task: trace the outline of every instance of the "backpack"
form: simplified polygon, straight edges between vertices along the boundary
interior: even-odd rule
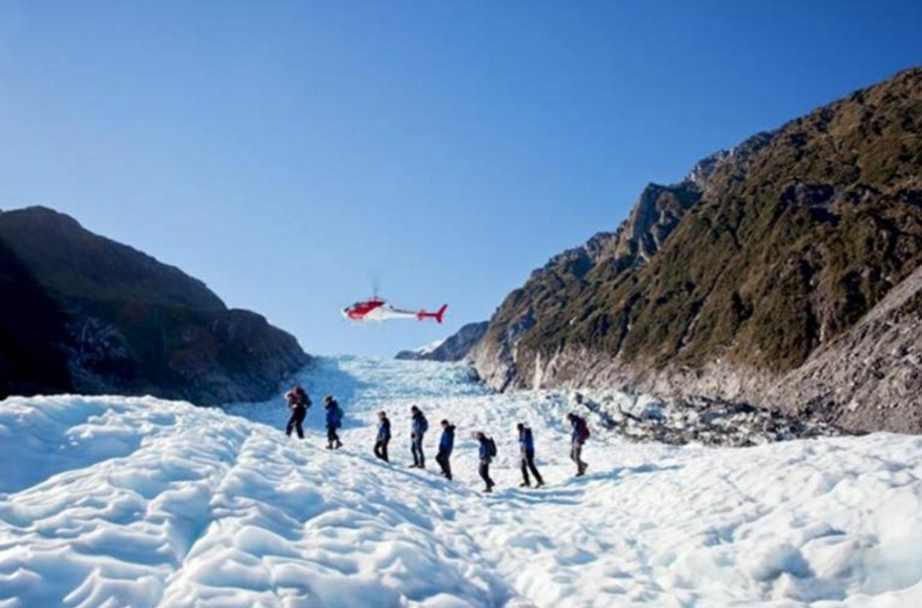
[[[533,434],[531,429],[526,427],[522,433],[519,442],[522,449],[529,451],[534,451],[534,443]]]
[[[429,427],[428,422],[424,415],[420,415],[420,426],[422,433],[423,433],[427,432]]]
[[[344,412],[337,402],[335,406],[335,422],[337,428],[341,426],[342,420],[344,416]]]
[[[497,447],[495,441],[491,438],[487,438],[487,450],[489,457],[493,458],[497,456]]]
[[[584,418],[579,418],[577,425],[577,431],[580,441],[585,442],[590,436],[590,431],[587,423]]]

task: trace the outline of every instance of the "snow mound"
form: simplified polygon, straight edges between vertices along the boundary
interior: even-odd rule
[[[282,402],[234,405],[226,412],[149,398],[81,397],[10,398],[0,403],[0,435],[5,457],[0,463],[0,607],[277,606],[281,607],[638,606],[922,606],[922,438],[885,434],[787,442],[742,449],[629,443],[595,424],[585,455],[591,474],[575,480],[567,457],[566,396],[552,393],[488,394],[462,367],[424,363],[344,358],[322,360],[301,378],[315,396],[336,393],[347,412],[343,451],[322,449],[319,406],[309,411],[307,440],[288,439],[278,429],[286,417]],[[429,416],[433,431],[443,416],[458,424],[453,483],[427,471],[410,471],[406,436],[409,404],[418,404]],[[520,490],[514,426],[521,419],[533,426],[546,490]],[[481,496],[472,430],[491,431],[500,448],[493,475],[501,486],[493,497]],[[389,410],[395,433],[390,466],[371,457],[375,411]],[[426,448],[435,447],[439,433],[429,432]]]
[[[415,352],[420,355],[426,355],[431,353],[440,347],[445,341],[444,337],[443,339],[438,339],[416,349],[415,348]]]
[[[4,489],[20,492],[0,497],[0,606],[167,606],[218,605],[349,606],[359,597],[390,607],[407,598],[425,606],[492,605],[509,596],[491,572],[472,558],[477,548],[463,532],[443,530],[447,506],[425,492],[408,495],[394,493],[404,485],[430,486],[435,480],[402,475],[360,456],[322,454],[303,445],[281,441],[275,430],[215,411],[152,399],[78,398],[11,399],[3,403],[0,424],[7,447],[15,453],[34,454],[30,475],[18,474],[15,460],[3,464]],[[42,452],[28,452],[41,443]]]

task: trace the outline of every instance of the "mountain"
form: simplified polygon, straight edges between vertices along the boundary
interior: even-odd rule
[[[554,257],[504,300],[493,316],[485,336],[471,354],[480,375],[496,389],[556,386],[618,387],[668,398],[703,396],[793,412],[806,410],[846,429],[922,432],[922,387],[919,278],[914,273],[922,261],[922,69],[915,68],[852,95],[701,161],[677,185],[647,185],[627,220],[615,232],[598,234],[583,246]]]
[[[488,322],[479,322],[464,325],[454,334],[446,339],[415,350],[407,350],[398,352],[395,358],[401,360],[426,360],[446,362],[457,362],[463,360],[484,335],[488,327]]]
[[[270,325],[263,317],[247,310],[230,309],[202,282],[143,253],[87,231],[74,219],[41,206],[0,213],[0,280],[5,296],[0,321],[0,395],[68,392],[146,394],[207,404],[264,398],[276,390],[281,380],[304,365],[309,359],[292,336]]]

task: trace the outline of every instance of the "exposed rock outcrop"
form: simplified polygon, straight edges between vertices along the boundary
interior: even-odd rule
[[[750,405],[702,398],[674,401],[663,401],[644,395],[634,395],[611,391],[588,395],[576,392],[569,397],[577,412],[583,407],[599,425],[632,441],[665,443],[675,445],[694,443],[723,447],[744,447],[788,440],[843,435],[841,430],[816,417],[802,413],[785,415],[777,411],[756,408]]]
[[[479,373],[494,387],[622,387],[667,398],[703,397],[780,408],[787,412],[822,411],[824,419],[856,431],[881,429],[922,432],[922,385],[912,335],[917,323],[915,296],[907,296],[899,306],[886,304],[888,293],[910,281],[899,293],[914,293],[910,276],[922,264],[922,69],[914,69],[817,110],[774,131],[756,135],[735,148],[702,160],[679,185],[646,187],[626,222],[614,233],[601,233],[584,246],[555,257],[503,301],[472,356]],[[898,353],[877,349],[861,353],[879,340]],[[837,382],[850,373],[855,384]]]
[[[60,392],[146,394],[204,404],[264,399],[274,393],[282,379],[306,364],[309,359],[292,336],[270,325],[262,316],[243,310],[230,309],[203,283],[140,252],[83,229],[74,219],[46,208],[37,207],[0,213],[0,282],[4,282],[4,310],[0,324],[0,395]]]
[[[771,390],[770,398],[773,403],[790,404],[792,411],[801,411],[820,416],[850,428],[878,429],[901,431],[922,429],[922,409],[920,405],[922,382],[922,266],[887,293],[884,299],[850,329],[817,349],[803,365],[788,375]]]

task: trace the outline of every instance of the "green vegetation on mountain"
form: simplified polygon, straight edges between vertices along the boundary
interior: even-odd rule
[[[675,186],[648,186],[631,216],[616,233],[597,236],[604,241],[558,256],[509,296],[496,313],[475,357],[481,372],[497,386],[531,386],[537,377],[544,384],[649,378],[659,373],[660,380],[677,371],[700,376],[717,367],[774,381],[805,363],[813,352],[850,329],[922,262],[922,69],[914,69],[801,117],[770,133],[758,134],[735,149],[702,161],[687,179]],[[735,395],[759,402],[758,390]]]

